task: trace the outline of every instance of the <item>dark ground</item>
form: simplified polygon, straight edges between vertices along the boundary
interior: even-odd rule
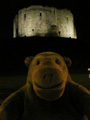
[[[26,37],[22,38],[8,39],[3,39],[0,43],[0,74],[4,74],[11,73],[11,74],[16,73],[20,73],[24,72],[25,74],[26,68],[24,64],[24,61],[27,56],[34,56],[38,53],[45,51],[53,51],[58,53],[62,55],[62,56],[66,56],[70,58],[72,60],[72,64],[71,69],[70,67],[71,72],[83,72],[87,73],[87,70],[90,66],[90,41],[87,42],[87,41],[79,39],[62,38],[54,37]]]

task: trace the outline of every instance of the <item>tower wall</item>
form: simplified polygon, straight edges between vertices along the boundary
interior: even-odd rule
[[[16,16],[18,17],[15,17],[13,24],[14,32],[12,33],[14,33],[13,37],[17,37],[18,35],[18,37],[31,36],[45,36],[50,35],[52,35],[50,34],[55,35],[59,37],[66,37],[77,38],[76,32],[74,31],[76,31],[74,25],[74,21],[72,13],[69,10],[65,9],[58,9],[51,7],[35,6],[30,6],[30,7],[19,10],[18,14]],[[18,32],[18,33],[16,32],[17,30]]]

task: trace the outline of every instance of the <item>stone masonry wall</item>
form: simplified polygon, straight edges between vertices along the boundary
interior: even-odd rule
[[[13,35],[14,39],[15,37],[36,36],[51,36],[66,37],[77,38],[76,31],[75,29],[73,16],[71,12],[69,10],[65,9],[58,9],[51,7],[35,6],[30,6],[30,7],[19,10],[18,14],[15,17],[13,23]]]

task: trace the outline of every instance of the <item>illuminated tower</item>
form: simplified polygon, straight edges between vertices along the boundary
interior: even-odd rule
[[[16,37],[23,37],[27,36],[25,37],[34,36],[52,36],[65,37],[69,38],[69,37],[73,38],[77,38],[76,32],[74,24],[74,19],[72,13],[71,14],[70,10],[64,9],[57,9],[53,7],[34,6],[31,6],[27,8],[24,8],[18,11],[18,13],[15,17],[13,23],[13,35],[14,39]]]

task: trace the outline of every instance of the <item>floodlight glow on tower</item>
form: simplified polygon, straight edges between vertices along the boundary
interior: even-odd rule
[[[64,9],[57,9],[53,7],[34,6],[31,6],[27,8],[24,8],[18,11],[18,13],[15,17],[13,21],[13,35],[14,39],[16,37],[23,37],[27,36],[25,37],[34,36],[54,36],[70,38],[77,38],[76,31],[74,24],[74,20],[73,15],[70,10]]]

